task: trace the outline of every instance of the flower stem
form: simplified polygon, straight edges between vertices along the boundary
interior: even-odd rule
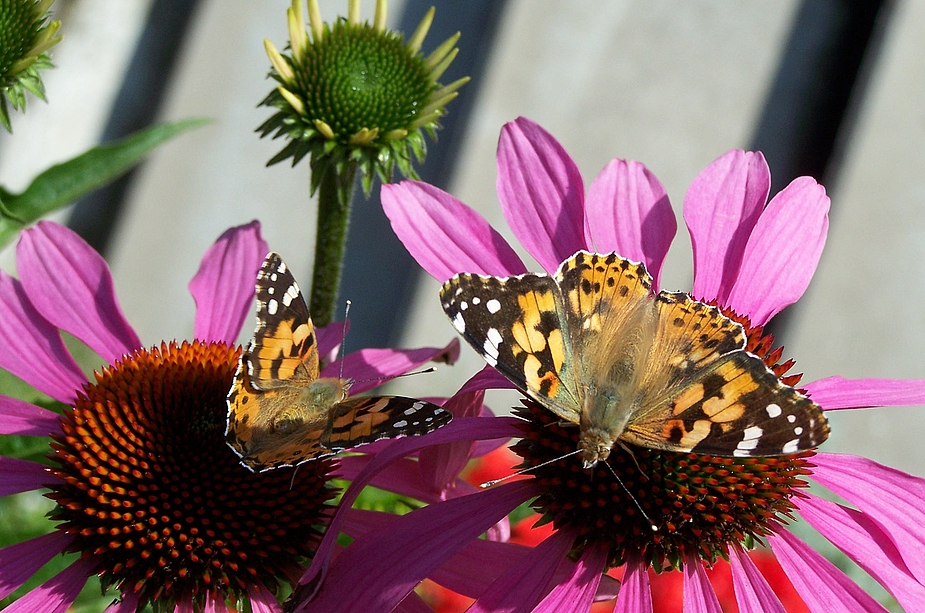
[[[333,320],[339,288],[355,179],[358,167],[355,162],[348,162],[340,167],[341,173],[332,166],[321,166],[317,169],[322,171],[323,175],[318,186],[318,215],[314,267],[309,308],[315,326],[325,326]]]

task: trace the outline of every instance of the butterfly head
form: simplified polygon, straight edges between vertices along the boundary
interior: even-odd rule
[[[596,428],[592,428],[582,432],[578,444],[579,457],[582,461],[584,469],[591,469],[599,463],[606,461],[610,454],[613,443],[612,439],[606,431]]]

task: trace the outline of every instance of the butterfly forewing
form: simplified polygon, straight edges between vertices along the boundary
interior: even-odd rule
[[[341,450],[387,438],[422,435],[430,432],[448,423],[452,417],[449,412],[430,402],[404,397],[360,397],[348,399],[335,405],[331,411],[329,425],[322,438],[322,444],[329,449]]]
[[[563,419],[577,424],[580,417],[573,371],[565,366],[572,361],[572,348],[560,325],[564,312],[561,294],[555,281],[550,276],[529,274],[504,278],[489,277],[472,274],[459,274],[445,283],[440,294],[443,308],[457,330],[481,356],[521,390],[541,403]]]

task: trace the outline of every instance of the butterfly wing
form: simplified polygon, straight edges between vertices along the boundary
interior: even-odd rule
[[[364,397],[348,398],[335,404],[330,412],[328,426],[322,436],[321,444],[326,448],[335,451],[348,449],[382,439],[403,436],[417,436],[426,434],[450,422],[453,414],[437,405],[421,400],[403,397],[384,396],[382,397]]]
[[[226,441],[241,458],[244,464],[253,470],[260,470],[320,457],[324,452],[320,445],[320,437],[326,426],[326,414],[305,404],[302,392],[318,378],[319,362],[315,334],[305,301],[291,272],[278,254],[269,253],[258,273],[256,282],[257,322],[254,337],[242,353],[237,371],[227,397],[228,413],[226,428]],[[300,427],[282,430],[276,426],[283,414],[295,414],[302,422]]]
[[[667,450],[729,456],[770,456],[794,453],[816,447],[827,438],[829,429],[821,408],[796,390],[783,384],[761,359],[745,350],[746,338],[741,325],[723,316],[718,308],[695,301],[686,294],[662,292],[655,299],[658,314],[657,333],[642,376],[635,411],[621,438],[634,444]]]
[[[525,393],[539,402],[564,420],[578,424],[580,417],[577,388],[571,365],[574,361],[567,331],[562,329],[564,303],[558,285],[550,276],[529,274],[505,278],[489,277],[472,274],[459,274],[445,283],[440,293],[443,309],[457,330],[482,357]]]

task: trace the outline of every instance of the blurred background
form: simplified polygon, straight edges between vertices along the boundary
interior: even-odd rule
[[[925,378],[925,3],[911,1],[783,0],[774,3],[719,0],[651,3],[638,1],[456,0],[439,3],[425,54],[458,29],[460,54],[441,82],[472,75],[432,144],[422,176],[477,209],[513,243],[495,195],[495,150],[501,125],[523,114],[550,131],[575,159],[587,183],[614,156],[645,162],[666,187],[681,225],[664,268],[662,284],[665,289],[690,289],[692,270],[689,239],[680,217],[685,189],[700,170],[730,148],[758,149],[769,159],[775,194],[796,176],[810,174],[824,184],[832,199],[830,234],[822,260],[807,295],[770,324],[806,382],[827,376]],[[259,218],[270,247],[282,254],[306,289],[310,279],[315,208],[308,198],[308,164],[264,166],[282,145],[253,132],[272,112],[256,106],[272,88],[262,41],[267,37],[280,49],[286,44],[285,0],[65,0],[54,5],[64,39],[51,53],[57,69],[43,73],[49,104],[30,99],[27,113],[13,115],[14,135],[0,134],[0,183],[17,192],[46,166],[156,121],[209,116],[213,123],[168,143],[117,184],[82,201],[55,218],[80,231],[110,262],[123,309],[145,344],[192,336],[194,307],[186,287],[207,247],[228,227]],[[436,281],[421,272],[394,238],[375,196],[354,206],[342,297],[353,300],[348,347],[443,345],[456,335],[438,306]],[[841,412],[831,415],[833,434],[825,449],[864,455],[909,472],[925,476],[925,411],[913,407]],[[484,363],[466,347],[458,365],[391,384],[396,391],[420,396],[449,395]],[[388,25],[410,34],[432,3],[391,1]],[[346,0],[321,0],[326,21],[346,12]],[[516,397],[501,395],[487,401],[502,413]],[[0,254],[2,268],[15,271],[12,248]],[[374,1],[363,1],[362,18],[372,20]]]

